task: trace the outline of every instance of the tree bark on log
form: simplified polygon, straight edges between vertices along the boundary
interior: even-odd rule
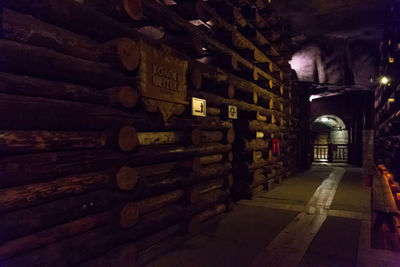
[[[126,155],[108,150],[92,150],[88,151],[66,152],[56,152],[33,154],[29,154],[17,156],[4,157],[0,159],[0,188],[42,182],[64,176],[75,174],[102,170],[113,167],[123,165],[128,159]]]
[[[0,128],[12,130],[34,130],[38,129],[45,130],[101,130],[109,128],[119,128],[133,123],[133,118],[131,114],[126,112],[98,105],[58,100],[48,99],[37,97],[18,96],[14,95],[0,94]]]
[[[125,165],[130,166],[137,166],[174,160],[183,160],[189,157],[197,157],[205,155],[210,155],[222,153],[228,153],[232,147],[230,143],[225,145],[210,143],[197,146],[181,147],[183,146],[164,146],[158,147],[156,151],[153,146],[143,147],[137,147],[134,153],[130,154],[125,154],[107,150],[101,150],[70,152],[60,152],[33,154],[28,154],[20,156],[5,157],[0,159],[0,188],[45,181],[51,179],[62,176],[92,171],[96,171],[112,167],[116,167]]]
[[[135,152],[129,155],[129,162],[133,165],[140,165],[153,163],[158,162],[175,160],[184,159],[188,157],[192,157],[215,154],[222,153],[226,153],[231,151],[232,146],[229,144],[224,145],[217,143],[209,143],[205,144],[201,144],[198,146],[163,146],[157,147],[157,150],[154,150],[154,147],[150,146],[144,147],[136,147]]]
[[[205,210],[212,207],[213,206],[223,202],[229,197],[230,193],[230,189],[228,189],[222,190],[218,189],[200,195],[199,200],[198,202],[194,204],[189,207],[189,214],[195,214]]]
[[[221,131],[201,131],[201,142],[203,143],[207,143],[218,142],[222,141],[224,137],[224,133]]]
[[[269,148],[269,142],[265,140],[261,139],[253,139],[249,141],[244,138],[240,138],[242,139],[237,140],[233,146],[234,151],[241,152],[250,152],[256,150],[265,150]]]
[[[53,243],[23,255],[6,260],[2,263],[6,266],[23,266],[27,261],[32,266],[42,266],[46,265],[57,266],[73,266],[84,261],[104,253],[112,248],[127,242],[135,241],[148,235],[156,231],[159,231],[178,222],[187,212],[185,208],[176,205],[172,205],[163,209],[144,215],[134,227],[124,231],[110,225],[102,226],[86,232],[80,235],[65,239],[59,242]],[[68,251],[68,257],[65,257],[62,251]]]
[[[103,14],[88,7],[74,1],[54,0],[33,0],[7,0],[3,1],[3,5],[8,8],[32,15],[32,16],[47,22],[67,29],[77,33],[86,35],[98,41],[107,41],[121,37],[133,37],[133,31],[128,27],[123,25]],[[81,26],[85,24],[85,28]]]
[[[0,229],[2,229],[0,237],[0,243],[1,243],[24,236],[71,221],[77,220],[82,217],[101,212],[110,209],[113,203],[109,200],[112,199],[112,192],[105,190],[99,190],[80,195],[76,195],[45,203],[41,205],[4,213],[0,213]]]
[[[198,159],[201,166],[210,165],[208,164],[218,163],[222,161],[224,157],[223,156],[222,154],[215,154],[217,155],[213,155],[205,156],[197,158]]]
[[[74,0],[77,2],[88,7],[104,14],[118,21],[123,23],[127,23],[132,20],[137,21],[142,20],[143,15],[143,11],[142,7],[141,0],[115,0],[111,1],[95,0]]]
[[[188,20],[201,20],[205,22],[209,21],[211,18],[211,16],[207,11],[203,2],[199,0],[189,0],[191,1],[186,1],[180,2],[175,5],[170,6],[174,11],[178,13],[184,18]]]
[[[204,48],[203,41],[202,43],[201,39],[194,35],[190,35],[181,37],[182,36],[168,34],[166,33],[161,40],[162,42],[175,49],[180,51],[186,55],[196,58],[200,58],[206,56],[207,52]]]
[[[107,142],[107,135],[102,132],[60,132],[38,131],[0,131],[0,154],[5,153],[22,153],[66,150],[91,149],[104,148]]]
[[[42,203],[49,200],[77,194],[91,190],[97,189],[105,186],[110,183],[111,179],[112,179],[110,174],[106,172],[94,172],[80,175],[73,175],[63,178],[48,182],[34,184],[22,186],[3,189],[0,190],[0,211],[2,212]]]
[[[141,215],[146,214],[159,209],[163,207],[171,204],[177,201],[181,198],[182,198],[184,194],[184,190],[176,190],[164,194],[153,197],[148,198],[140,201],[137,204],[139,208],[139,214]]]
[[[99,226],[107,223],[112,220],[113,215],[109,212],[104,212],[98,214],[87,216],[74,221],[63,224],[35,233],[10,241],[0,245],[0,260],[2,260],[16,256],[45,245],[70,237],[78,234],[92,229]]]
[[[102,59],[112,65],[117,67],[123,71],[133,71],[138,68],[140,59],[140,51],[139,46],[136,42],[131,39],[127,38],[119,38],[114,40],[107,42],[101,45]]]
[[[111,106],[116,107],[132,108],[137,104],[139,97],[138,91],[128,86],[115,87],[102,91],[89,87],[78,85],[40,79],[27,76],[21,76],[8,73],[0,73],[0,93],[37,97],[51,98],[52,99],[66,100]]]
[[[223,175],[228,175],[233,165],[229,162],[221,162],[223,163],[218,163],[206,166],[208,167],[206,168],[201,168],[199,172],[193,173],[193,177],[196,179],[194,180],[200,182],[202,181],[216,177],[225,176]]]
[[[209,180],[209,181],[199,184],[193,186],[192,189],[194,189],[198,190],[200,194],[202,194],[218,189],[222,188],[224,185],[224,181],[222,178],[218,178],[218,179]]]
[[[2,19],[1,24],[2,28],[1,37],[18,42],[27,43],[32,45],[46,47],[65,54],[89,60],[97,61],[101,60],[101,55],[98,50],[100,44],[82,35],[79,35],[59,27],[38,20],[28,15],[22,14],[2,7]]]
[[[79,82],[80,84],[102,88],[117,86],[131,86],[136,87],[137,81],[135,77],[131,77],[115,70],[108,64],[86,60],[62,54],[46,48],[32,46],[2,39],[0,39],[0,51],[3,55],[0,59],[0,70],[14,73],[22,75],[30,75],[47,79],[55,79],[68,82]]]
[[[193,143],[191,144],[198,145],[202,141],[202,137],[200,133],[200,130],[196,128],[191,133],[185,132],[142,132],[138,133],[139,146],[140,145],[144,146],[149,145],[153,145],[174,144],[188,144]]]

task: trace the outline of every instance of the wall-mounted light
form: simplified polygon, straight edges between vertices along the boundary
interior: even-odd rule
[[[389,63],[394,63],[394,58],[393,57],[389,57]]]
[[[389,83],[390,81],[390,79],[388,77],[384,76],[380,78],[380,82],[381,84],[385,84],[385,85]]]
[[[389,97],[388,102],[391,103],[395,102],[395,99],[394,98],[390,98]]]

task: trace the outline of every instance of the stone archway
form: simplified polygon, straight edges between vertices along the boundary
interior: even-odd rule
[[[348,140],[349,134],[345,124],[342,119],[335,115],[322,115],[315,119],[312,124],[313,144],[313,157],[314,161],[337,162],[348,162]]]

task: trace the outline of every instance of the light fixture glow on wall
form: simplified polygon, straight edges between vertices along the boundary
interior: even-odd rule
[[[388,77],[384,76],[382,78],[381,76],[380,82],[381,84],[385,84],[385,85],[389,83],[390,81],[390,79]]]

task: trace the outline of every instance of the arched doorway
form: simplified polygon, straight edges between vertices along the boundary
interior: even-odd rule
[[[348,140],[349,134],[345,124],[342,119],[337,116],[333,115],[322,115],[314,120],[312,124],[313,152],[313,157],[314,161],[331,162],[348,162]]]

